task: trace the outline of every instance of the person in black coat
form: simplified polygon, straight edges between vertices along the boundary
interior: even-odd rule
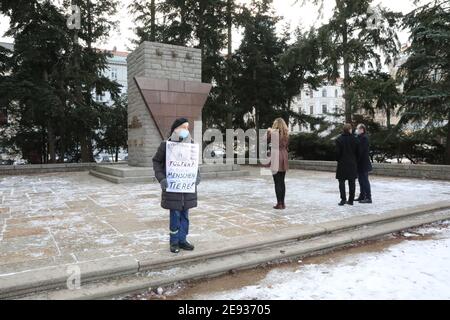
[[[159,181],[162,191],[161,204],[162,208],[170,210],[170,251],[177,254],[180,249],[194,251],[194,246],[188,242],[186,238],[189,232],[189,209],[197,207],[197,187],[195,193],[180,193],[166,192],[167,187],[166,170],[166,141],[162,141],[156,153],[153,158],[153,167],[156,179]],[[184,118],[179,118],[173,124],[171,130],[171,135],[168,141],[183,143],[194,143],[189,132],[189,125],[188,120]],[[196,187],[200,182],[200,171],[197,175]]]
[[[372,203],[371,188],[369,178],[369,174],[372,170],[372,166],[369,155],[369,139],[367,133],[366,126],[363,124],[359,124],[357,128],[356,133],[358,137],[360,150],[360,154],[358,164],[358,179],[360,187],[360,197],[356,200],[362,203]]]
[[[346,204],[353,205],[355,194],[355,181],[357,177],[357,165],[359,157],[358,139],[352,134],[352,124],[344,124],[343,132],[336,140],[336,158],[337,162],[336,179],[339,180],[339,185],[341,201],[338,205],[342,206]],[[345,182],[348,179],[349,189],[349,195],[348,202],[346,197]]]

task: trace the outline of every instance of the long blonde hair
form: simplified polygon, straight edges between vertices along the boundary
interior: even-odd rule
[[[274,130],[278,130],[279,132],[280,138],[288,138],[289,134],[289,130],[287,125],[283,118],[276,118],[274,122],[272,128]]]

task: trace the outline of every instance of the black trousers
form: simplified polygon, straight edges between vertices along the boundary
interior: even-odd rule
[[[357,179],[350,179],[349,181],[348,179],[349,189],[349,196],[348,200],[349,202],[353,202],[355,197],[355,184],[356,186],[355,180]],[[339,180],[339,188],[340,192],[341,200],[345,201],[347,200],[346,195],[346,189],[345,184],[346,180]]]
[[[359,172],[358,175],[358,179],[360,187],[360,192],[363,199],[372,199],[371,192],[371,187],[369,179],[369,173],[367,172]]]
[[[275,191],[278,203],[284,203],[285,199],[286,188],[285,185],[285,178],[286,172],[277,172],[273,177],[275,185]]]

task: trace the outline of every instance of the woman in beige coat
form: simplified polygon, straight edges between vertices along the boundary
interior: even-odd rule
[[[271,145],[271,159],[270,168],[272,172],[275,186],[275,191],[277,199],[277,205],[274,206],[274,209],[281,210],[286,208],[285,201],[285,195],[286,191],[285,182],[285,175],[289,168],[288,165],[288,156],[289,134],[288,128],[285,122],[282,118],[279,118],[274,121],[272,128],[269,128],[268,133],[268,140]],[[278,143],[274,140],[278,137]]]

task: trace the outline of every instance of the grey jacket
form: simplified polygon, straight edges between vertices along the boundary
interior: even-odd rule
[[[166,192],[163,185],[162,190],[161,204],[162,208],[172,210],[179,210],[179,211],[193,208],[197,206],[197,186],[195,193],[174,193]],[[164,185],[166,182],[166,141],[163,141],[160,145],[155,155],[152,160],[153,162],[153,168],[156,178],[160,183]],[[200,172],[198,172],[197,177],[196,185],[200,184]]]

